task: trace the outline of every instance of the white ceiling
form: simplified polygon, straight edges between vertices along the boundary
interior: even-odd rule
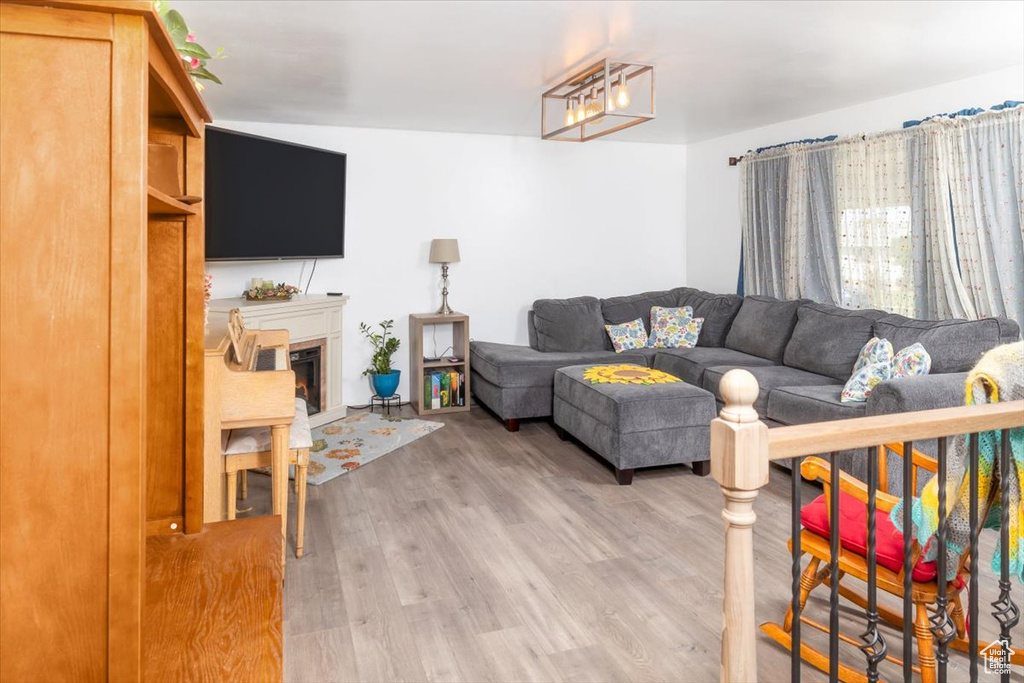
[[[230,58],[209,65],[225,85],[210,85],[203,94],[216,117],[222,119],[538,136],[540,93],[574,68],[605,56],[654,62],[657,66],[657,119],[613,136],[618,139],[681,144],[791,119],[990,71],[1024,62],[1024,2],[867,2],[432,2],[378,2],[181,0],[171,3],[181,11],[198,41],[210,50],[224,45]]]

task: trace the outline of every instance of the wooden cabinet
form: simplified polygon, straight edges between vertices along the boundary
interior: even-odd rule
[[[147,140],[153,136],[178,141],[187,193],[202,195],[202,131],[209,116],[148,2],[95,2],[0,3],[0,405],[0,680],[140,680],[141,671],[146,535],[174,522],[198,530],[202,522],[202,381],[192,381],[202,370],[203,225],[201,204],[190,214],[171,216],[147,186]]]

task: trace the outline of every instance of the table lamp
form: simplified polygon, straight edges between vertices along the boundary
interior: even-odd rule
[[[448,267],[450,263],[460,262],[460,257],[457,239],[433,239],[431,243],[429,262],[442,264],[442,304],[437,313],[441,315],[450,315],[454,312],[449,305],[447,300],[448,290]]]

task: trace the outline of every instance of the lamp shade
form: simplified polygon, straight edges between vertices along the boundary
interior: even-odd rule
[[[460,257],[458,243],[457,239],[432,239],[429,258],[429,263],[455,263],[460,261]]]

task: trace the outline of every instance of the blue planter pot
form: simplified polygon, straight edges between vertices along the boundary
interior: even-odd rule
[[[400,371],[394,370],[387,374],[371,374],[372,382],[376,395],[382,398],[389,398],[394,395],[398,387],[400,379]]]

